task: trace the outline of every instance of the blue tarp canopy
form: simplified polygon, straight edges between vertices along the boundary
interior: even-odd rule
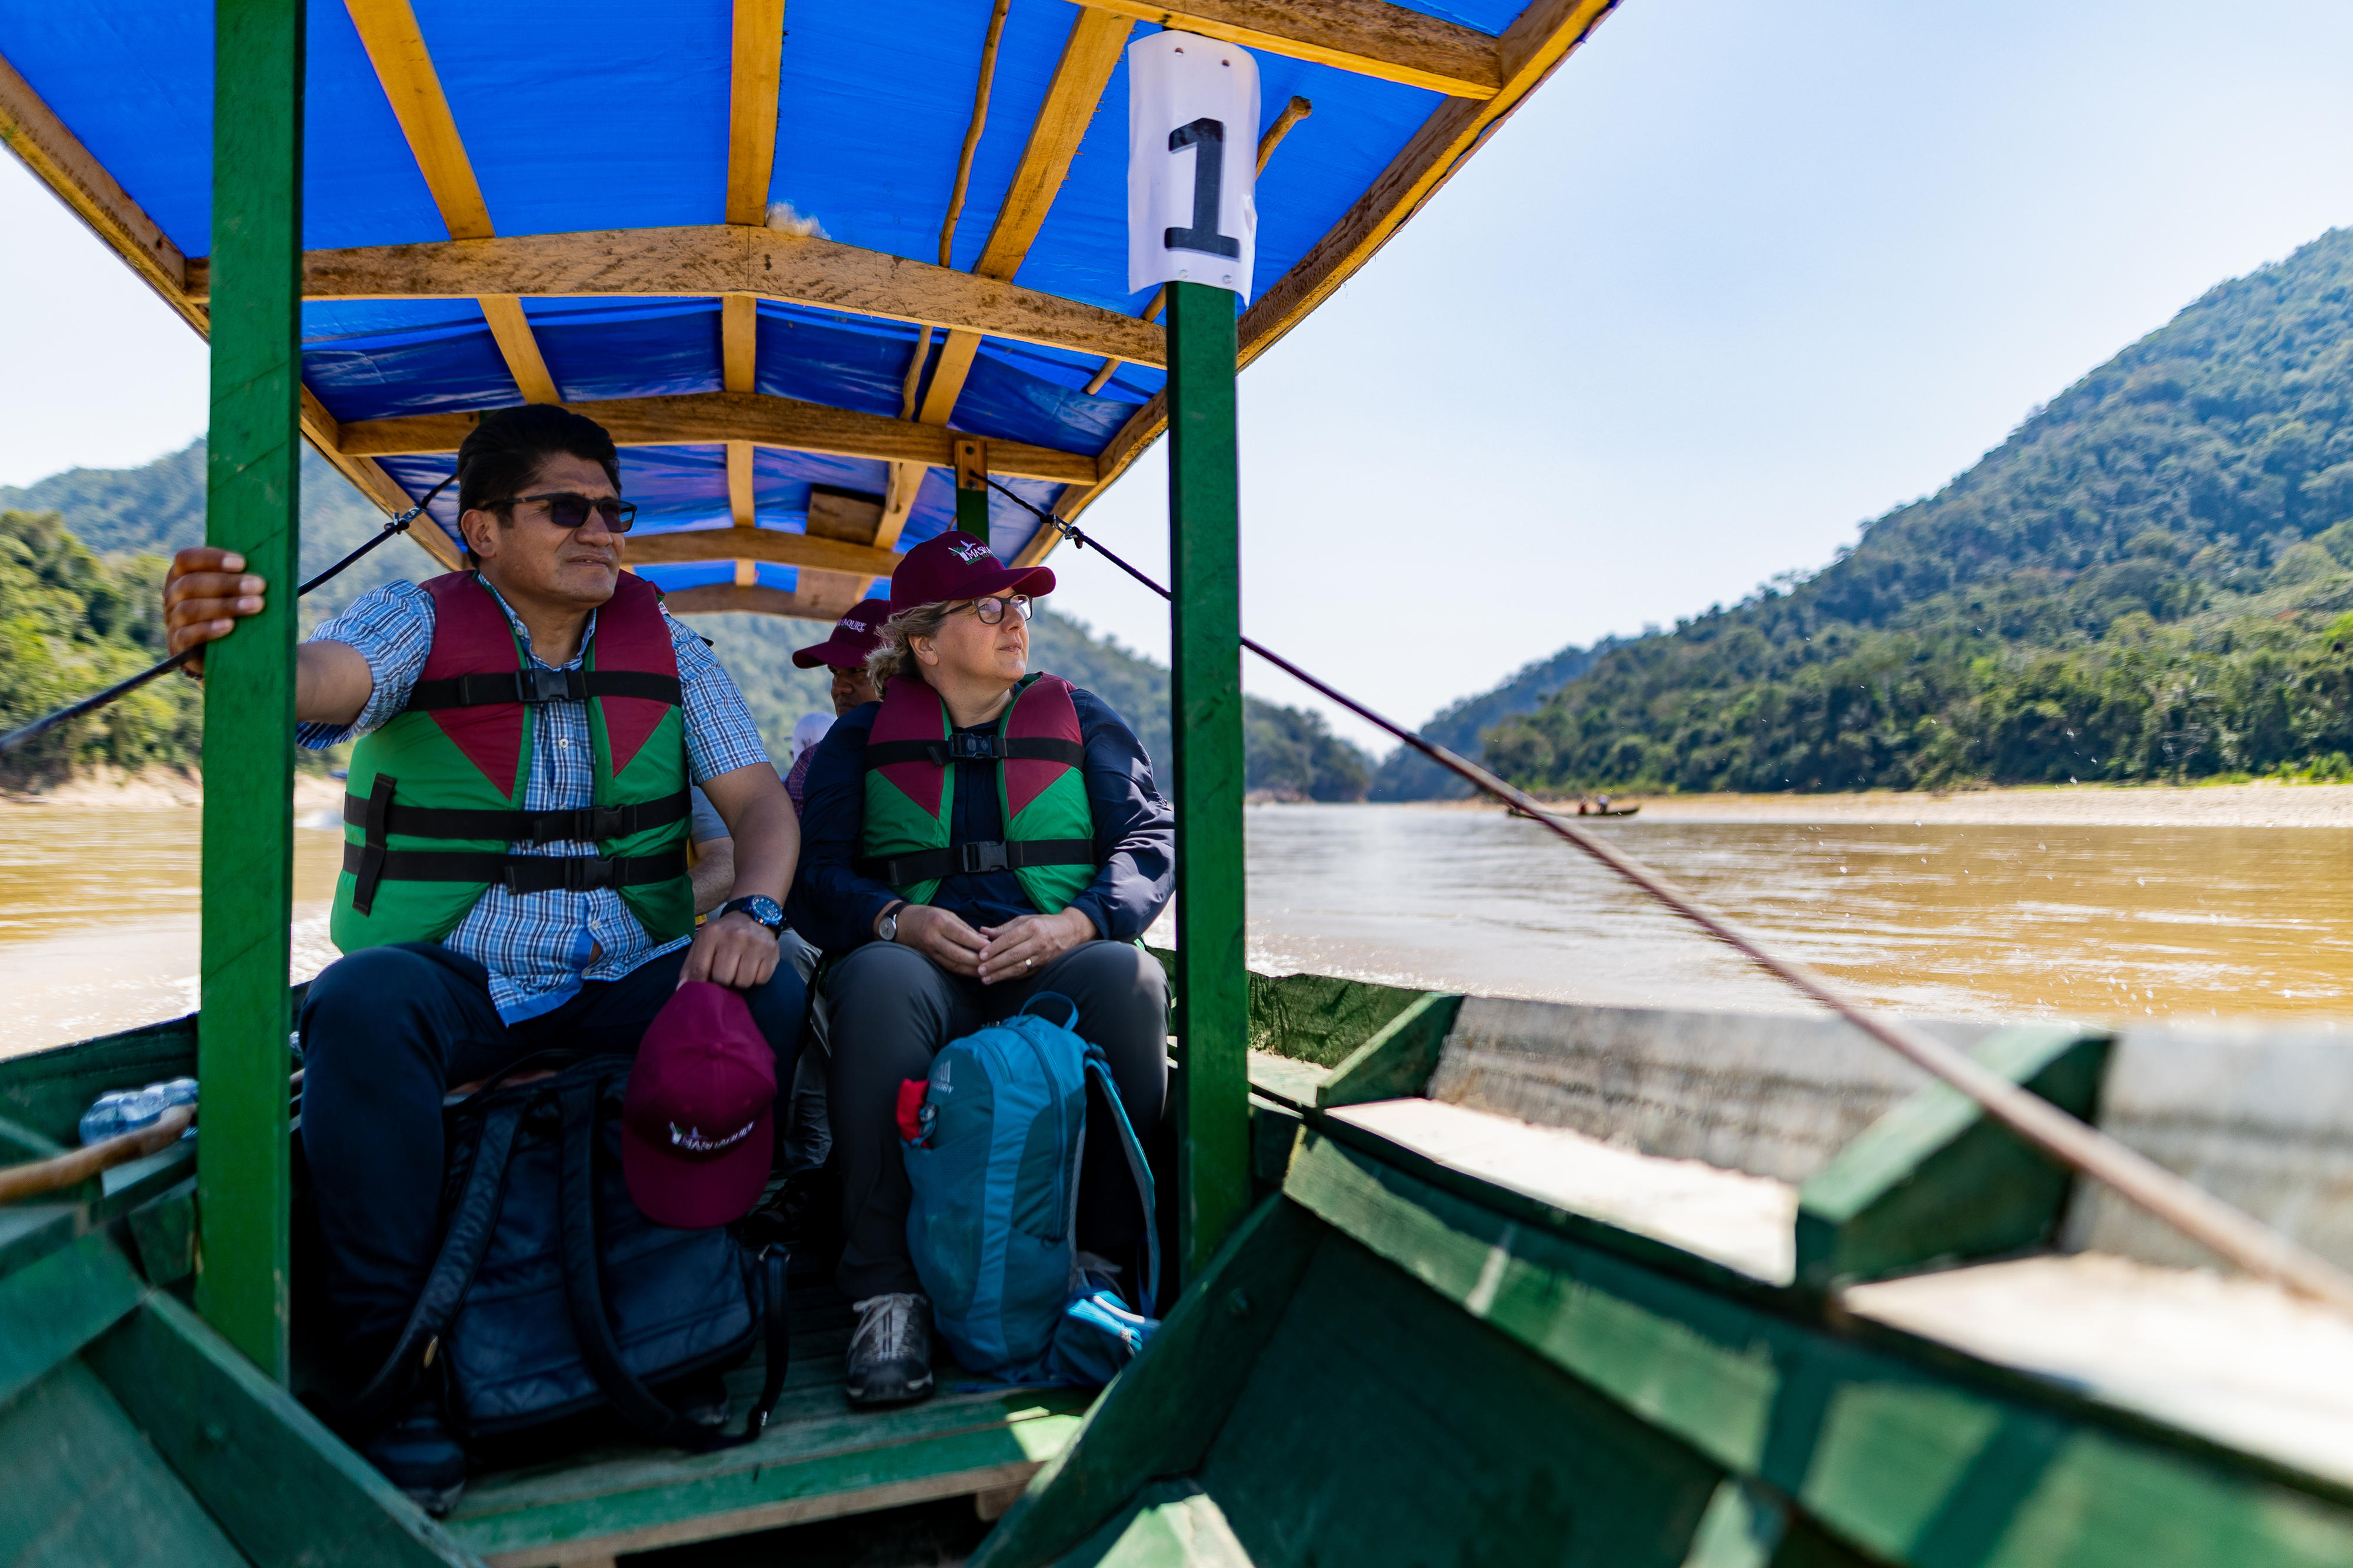
[[[1113,479],[1163,426],[1152,296],[1125,289],[1125,45],[1164,24],[1051,0],[1011,0],[992,54],[990,0],[309,0],[305,134],[303,364],[311,439],[388,510],[448,473],[469,415],[528,400],[559,399],[605,421],[623,444],[623,488],[641,510],[630,553],[681,606],[831,616],[955,513],[951,435],[976,437],[1001,482],[1070,516]],[[1449,5],[1206,0],[1192,11],[1148,15],[1253,48],[1271,151],[1258,185],[1257,300],[1239,304],[1247,362],[1345,279],[1600,18],[1607,0],[1453,0]],[[188,0],[0,0],[0,136],[201,331],[211,218],[212,9]],[[1007,557],[1038,560],[1054,542],[1023,510],[992,495],[991,538]],[[427,548],[454,559],[455,499],[445,494]],[[949,214],[983,79],[988,89],[958,213]]]

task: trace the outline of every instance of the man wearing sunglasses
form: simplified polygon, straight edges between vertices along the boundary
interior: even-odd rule
[[[737,688],[698,637],[667,615],[654,588],[619,571],[635,508],[620,499],[617,452],[601,426],[563,408],[528,405],[484,415],[458,454],[459,524],[471,571],[375,589],[322,626],[297,650],[296,739],[312,749],[356,739],[345,802],[346,842],[330,930],[345,955],[311,983],[301,1020],[306,1072],[302,1139],[317,1195],[326,1298],[353,1385],[372,1375],[408,1316],[438,1247],[444,1094],[549,1047],[628,1054],[679,985],[702,980],[740,989],[776,1056],[776,1082],[790,1084],[807,993],[777,949],[800,842],[795,815]],[[218,549],[181,551],[166,578],[166,626],[174,652],[219,638],[260,607],[270,586]],[[365,1445],[370,1458],[420,1502],[446,1507],[464,1480],[465,1458],[431,1400],[421,1400]],[[690,785],[700,785],[733,840],[735,897],[697,932],[686,858]],[[690,1407],[726,1414],[716,1377]]]

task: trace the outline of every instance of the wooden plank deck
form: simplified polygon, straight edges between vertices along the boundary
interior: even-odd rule
[[[858,1413],[848,1406],[840,1388],[851,1321],[849,1306],[828,1286],[796,1286],[791,1369],[776,1416],[758,1443],[699,1457],[636,1443],[621,1443],[477,1479],[446,1522],[450,1532],[495,1568],[602,1563],[621,1553],[1019,1486],[1069,1441],[1096,1394],[1092,1390],[976,1388],[950,1363],[942,1361],[936,1397],[905,1409]],[[728,1378],[738,1424],[757,1395],[765,1366],[757,1354]]]

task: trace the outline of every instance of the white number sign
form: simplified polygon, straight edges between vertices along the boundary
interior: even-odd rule
[[[1129,286],[1133,291],[1179,279],[1231,289],[1247,300],[1251,289],[1256,219],[1254,192],[1260,96],[1256,63],[1248,49],[1193,34],[1171,30],[1141,38],[1127,50],[1130,89]]]

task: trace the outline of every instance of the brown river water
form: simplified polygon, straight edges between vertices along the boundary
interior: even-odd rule
[[[2353,1015],[2353,828],[2069,826],[1704,822],[1635,818],[1605,826],[1623,846],[1873,1002],[1919,1014],[2000,1017]],[[1260,806],[1250,810],[1250,962],[1270,973],[1300,969],[1490,994],[1622,1005],[1760,1010],[1804,1007],[1777,984],[1576,856],[1537,826],[1493,812],[1394,806]],[[195,1005],[197,962],[197,811],[63,807],[0,810],[0,1056],[174,1016]],[[340,839],[332,830],[297,828],[295,974],[306,975],[334,957],[323,929]]]

